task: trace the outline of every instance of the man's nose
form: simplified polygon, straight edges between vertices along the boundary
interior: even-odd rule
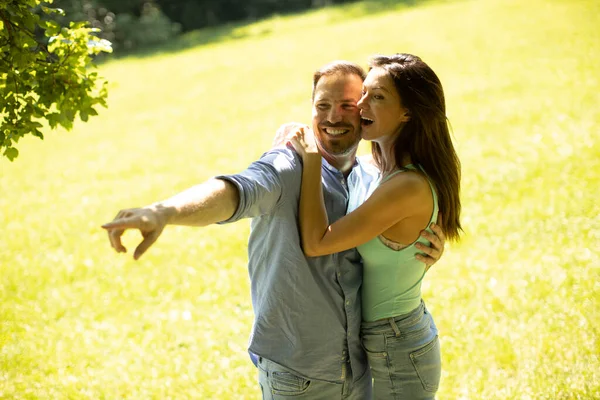
[[[328,117],[328,121],[332,123],[336,123],[342,120],[342,116],[340,111],[337,107],[333,107],[329,110]]]

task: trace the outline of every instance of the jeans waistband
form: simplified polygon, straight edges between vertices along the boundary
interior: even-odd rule
[[[420,305],[408,313],[388,318],[375,321],[363,321],[361,325],[361,329],[369,329],[381,327],[390,326],[392,321],[394,322],[393,326],[397,324],[405,326],[409,326],[414,324],[421,320],[423,314],[426,310],[423,300],[421,300]]]

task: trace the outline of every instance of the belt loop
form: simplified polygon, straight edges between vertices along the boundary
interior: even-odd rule
[[[389,318],[388,320],[391,326],[395,333],[396,338],[401,336],[401,333],[395,322],[394,318]]]

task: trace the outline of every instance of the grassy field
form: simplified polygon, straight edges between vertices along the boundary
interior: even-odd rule
[[[258,399],[255,372],[245,351],[252,318],[246,262],[246,242],[250,221],[202,229],[171,227],[141,261],[113,252],[100,225],[112,219],[118,210],[162,199],[216,174],[239,171],[266,150],[277,127],[286,120],[309,121],[311,74],[321,63],[340,58],[364,63],[372,53],[410,52],[421,56],[439,75],[445,87],[449,114],[463,167],[463,218],[466,235],[460,244],[451,245],[427,278],[423,294],[441,332],[444,371],[438,399],[600,399],[600,79],[600,3],[594,0],[461,0],[403,5],[384,0],[189,34],[162,51],[123,58],[101,65],[101,73],[111,81],[109,109],[72,132],[47,132],[44,142],[34,139],[20,141],[21,156],[13,163],[0,159],[0,399]],[[131,249],[140,239],[133,233],[125,237]]]

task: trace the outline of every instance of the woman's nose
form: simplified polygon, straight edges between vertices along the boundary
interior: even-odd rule
[[[366,108],[366,102],[365,100],[366,96],[362,96],[360,100],[357,102],[357,106],[359,109],[363,109]]]

